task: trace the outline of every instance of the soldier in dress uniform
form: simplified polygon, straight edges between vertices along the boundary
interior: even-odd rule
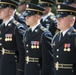
[[[72,6],[76,8],[76,0],[69,0],[63,3],[71,6]],[[76,21],[75,19],[74,27],[76,30]]]
[[[56,25],[57,27],[57,22],[55,16],[51,11],[52,10],[52,6],[56,5],[55,4],[55,1],[53,0],[40,0],[39,3],[41,6],[45,8],[44,13],[43,11],[43,16],[41,17],[41,21],[40,21],[42,25],[48,29],[52,34],[53,35],[58,31]]]
[[[22,24],[26,27],[25,19],[24,16],[19,9],[17,8],[14,13],[14,17],[16,21],[20,22]],[[23,4],[24,6],[24,8],[23,7],[20,9],[24,9],[24,12],[25,10],[25,2],[23,2],[18,0],[16,1],[18,4],[18,8],[20,6],[20,8]]]
[[[23,75],[24,71],[24,53],[25,53],[23,44],[22,40],[23,36],[21,33],[22,33],[21,30],[21,24],[15,20],[14,21],[13,14],[15,9],[17,5],[14,1],[15,0],[1,0],[0,3],[0,19],[4,20],[3,21],[3,22],[0,28],[0,54],[1,52],[0,57],[0,75]],[[16,74],[16,58],[15,54],[17,50],[19,53],[19,58],[17,72]]]
[[[58,12],[56,18],[57,16],[57,26],[60,30],[60,32],[59,32],[53,37],[51,45],[52,45],[53,52],[54,56],[55,68],[55,75],[76,75],[76,59],[75,61],[76,57],[76,31],[73,26],[75,21],[76,9],[76,8],[63,4],[58,4],[57,6],[57,10]]]
[[[25,52],[26,50],[25,55],[25,68],[24,72],[25,71],[24,75],[54,75],[53,70],[54,64],[53,60],[53,56],[52,52],[51,47],[52,34],[47,29],[42,26],[41,26],[40,22],[39,22],[44,9],[43,8],[39,6],[34,4],[29,3],[28,2],[26,11],[27,13],[26,19],[26,23],[29,27],[30,26],[26,31],[24,35],[24,39],[23,39],[25,47]]]

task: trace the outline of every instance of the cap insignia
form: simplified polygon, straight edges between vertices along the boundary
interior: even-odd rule
[[[26,8],[29,8],[29,5],[27,3]]]
[[[58,5],[57,8],[60,9],[61,7],[62,6]]]

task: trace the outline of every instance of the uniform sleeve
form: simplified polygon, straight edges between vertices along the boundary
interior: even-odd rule
[[[43,34],[42,37],[42,75],[54,75],[53,69],[54,65],[53,54],[52,50],[51,45],[52,36],[50,32],[47,32]]]
[[[52,34],[54,36],[59,30],[57,27],[57,21],[55,20],[56,21],[51,21],[51,23],[49,24],[51,24],[49,28],[49,30]]]
[[[17,58],[19,58],[17,71],[17,75],[23,75],[24,73],[24,68],[25,56],[25,52],[23,43],[22,39],[23,41],[23,36],[19,31],[17,27],[15,30],[15,35],[16,39],[17,47],[19,53],[19,57]]]

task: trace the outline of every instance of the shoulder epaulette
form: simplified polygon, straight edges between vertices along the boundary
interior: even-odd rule
[[[39,28],[44,31],[47,31],[48,29],[42,26]]]
[[[72,30],[75,32],[76,32],[76,29]]]
[[[13,23],[18,26],[20,23],[18,21],[14,20]]]
[[[50,18],[52,20],[56,20],[55,16],[53,15],[51,15]]]
[[[16,15],[20,16],[22,15],[18,12],[16,12]]]

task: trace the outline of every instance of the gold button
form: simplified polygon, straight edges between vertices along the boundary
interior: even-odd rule
[[[58,54],[56,57],[59,58]]]
[[[28,50],[26,50],[26,53],[28,53]]]
[[[1,41],[3,39],[1,38],[0,38]]]
[[[17,62],[17,60],[14,61]]]
[[[56,50],[59,51],[59,49]]]
[[[28,47],[28,44],[25,46]]]
[[[2,43],[0,43],[0,45],[1,47]]]

